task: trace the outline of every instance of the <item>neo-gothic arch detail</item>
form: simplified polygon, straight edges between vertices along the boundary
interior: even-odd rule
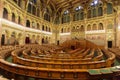
[[[92,30],[97,30],[97,24],[94,23],[92,26]]]
[[[87,26],[87,31],[93,30],[92,29],[92,27],[89,23]]]
[[[77,4],[73,7],[73,11],[75,11],[75,9],[79,6],[81,6],[83,10],[85,9],[81,4]]]
[[[6,8],[9,14],[11,13],[11,9],[9,5],[5,5],[4,8]]]
[[[104,26],[103,23],[99,23],[98,26],[98,30],[104,30]]]
[[[18,33],[18,38],[21,38],[22,37],[22,33]]]
[[[26,35],[26,37],[30,37],[30,33],[27,32]]]
[[[12,37],[16,38],[17,36],[17,32],[13,31],[12,33],[11,31],[11,37]]]
[[[10,12],[15,14],[15,17],[19,16],[18,15],[17,11],[15,10],[13,10]]]
[[[36,28],[36,21],[34,19],[31,24],[32,24],[32,28]]]
[[[69,13],[71,12],[67,9],[63,9],[61,13],[61,16],[63,16],[65,11],[67,11],[68,10],[69,12],[68,14],[71,14]]]
[[[52,11],[49,5],[47,8],[49,11],[50,16],[52,13]]]
[[[31,18],[27,17],[29,18],[26,18],[26,21],[29,20],[31,24],[32,21]]]
[[[51,7],[46,6],[48,7],[44,8],[43,13],[43,18],[45,14],[47,14],[51,15],[52,11],[50,8]],[[48,12],[47,13],[47,11],[48,11]]]
[[[42,4],[40,0],[37,0],[36,5],[40,7],[40,10],[42,8]]]

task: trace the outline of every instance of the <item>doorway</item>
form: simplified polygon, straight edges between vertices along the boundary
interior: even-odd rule
[[[108,41],[108,48],[112,48],[112,41]]]
[[[27,44],[31,43],[30,42],[30,38],[28,37],[26,37],[25,42]]]
[[[6,35],[2,34],[1,41],[1,45],[4,45],[5,43],[5,36]]]
[[[59,45],[59,40],[57,40],[57,45]]]
[[[42,44],[46,43],[45,42],[43,37],[42,40]]]

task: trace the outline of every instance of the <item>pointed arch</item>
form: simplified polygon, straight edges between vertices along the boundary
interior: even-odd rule
[[[3,8],[3,18],[8,19],[8,10],[5,8]]]

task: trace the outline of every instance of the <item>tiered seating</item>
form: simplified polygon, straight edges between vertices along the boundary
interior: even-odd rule
[[[95,55],[98,55],[92,59],[96,61],[102,60],[103,56],[103,54],[101,50],[99,49],[97,49]]]
[[[116,55],[116,57],[120,59],[120,49],[118,48],[109,48],[108,50],[112,52]]]
[[[75,79],[80,80],[82,76],[82,80],[89,80],[92,74],[93,75],[103,74],[103,73],[107,74],[107,73],[110,74],[114,73],[115,69],[118,70],[116,66],[114,70],[112,69],[114,68],[108,68],[113,66],[111,65],[113,64],[115,59],[115,55],[107,50],[106,49],[94,48],[77,48],[74,50],[70,50],[69,52],[69,49],[66,50],[61,47],[54,48],[57,46],[53,45],[39,45],[31,44],[33,45],[29,45],[19,46],[7,48],[7,50],[1,49],[0,57],[1,55],[0,62],[0,68],[10,72],[16,74],[38,78],[49,79],[58,79],[77,80]],[[10,62],[6,59],[10,56],[12,57],[12,60]],[[103,56],[107,57],[105,58],[107,59],[103,59]],[[105,72],[106,70],[106,73]],[[95,72],[97,73],[94,73]]]
[[[44,67],[45,64],[46,68],[60,68],[60,69],[64,68],[65,69],[66,68],[71,69],[71,65],[72,67],[72,69],[95,69],[108,66],[107,64],[106,66],[106,61],[105,60],[99,61],[92,61],[92,59],[90,58],[78,59],[67,59],[69,58],[65,59],[61,58],[63,59],[55,59],[53,60],[52,58],[48,58],[46,62],[45,60],[47,59],[45,58],[38,58],[34,57],[34,59],[28,55],[27,54],[27,52],[26,54],[24,50],[24,54],[27,55],[23,57],[27,58],[25,59],[18,57],[16,57],[18,53],[16,52],[12,53],[13,58],[15,62],[23,65],[35,67]],[[111,57],[108,56],[108,60],[110,63],[111,61],[111,64],[108,65],[111,65],[112,64],[111,60],[112,55]],[[87,53],[89,49],[87,50],[82,54],[86,54]],[[87,56],[91,55],[91,53],[88,55]],[[110,61],[109,61],[109,57],[110,59]],[[93,56],[93,51],[92,54]],[[57,62],[55,61],[58,60]],[[29,50],[28,52],[30,52]],[[89,61],[87,60],[89,59]],[[84,59],[84,63],[83,61]],[[67,67],[64,67],[65,66]]]

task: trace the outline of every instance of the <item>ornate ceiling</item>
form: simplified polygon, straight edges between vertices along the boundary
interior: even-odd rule
[[[50,0],[55,4],[56,8],[69,8],[73,7],[78,4],[79,5],[83,5],[88,3],[92,1],[93,0]]]
[[[81,6],[87,9],[87,8],[93,0],[34,0],[38,3],[36,4],[41,3],[39,4],[42,11],[45,11],[46,8],[49,8],[50,13],[51,11],[51,16],[57,14],[57,15],[62,13],[63,11],[67,10],[71,11],[75,9],[77,6]],[[113,2],[117,4],[118,3],[120,3],[120,0],[100,0],[104,3],[105,2]],[[31,0],[27,0],[25,1],[29,1]]]
[[[80,5],[84,7],[90,3],[90,2],[94,0],[46,0],[47,2],[47,4],[53,4],[51,5],[55,8],[53,9],[56,9],[57,12],[62,11],[66,9],[72,9],[78,5]]]

